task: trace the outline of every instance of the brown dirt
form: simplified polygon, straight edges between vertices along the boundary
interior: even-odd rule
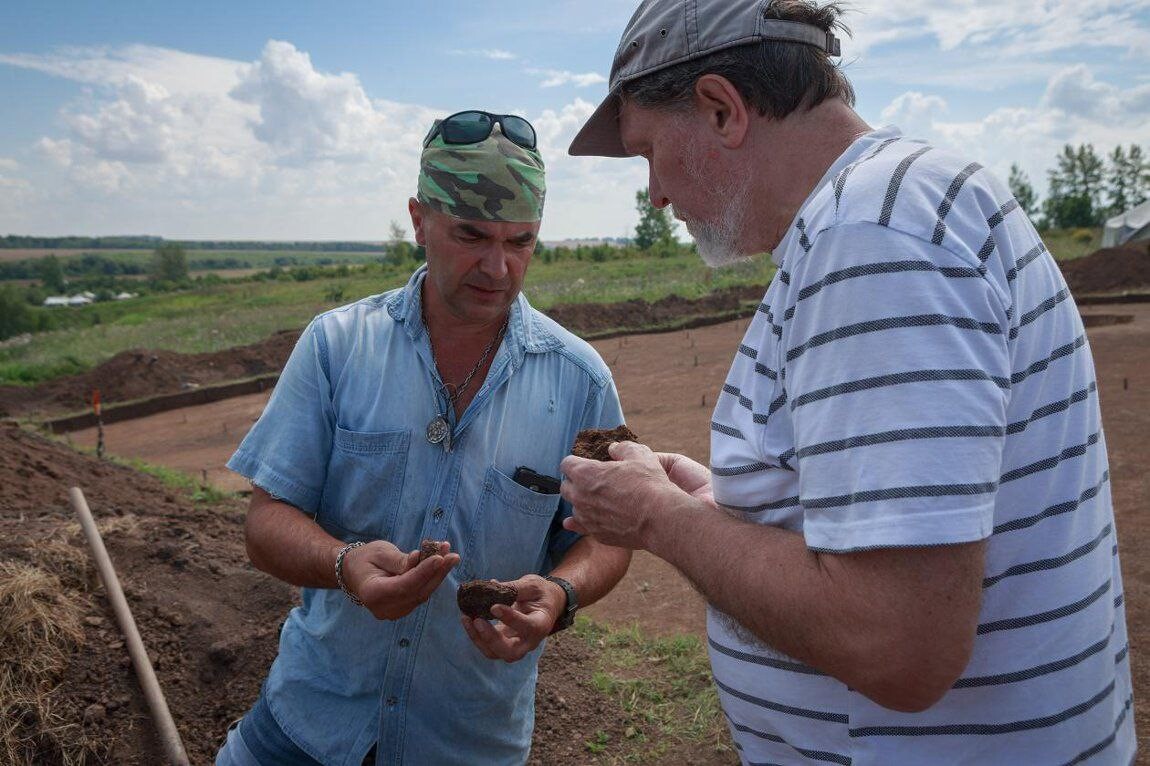
[[[137,349],[120,352],[104,363],[80,375],[65,377],[34,386],[0,386],[0,416],[42,417],[89,408],[93,389],[99,389],[102,403],[107,404],[178,392],[193,387],[236,380],[281,370],[297,340],[300,331],[281,331],[259,343],[213,352],[197,354],[182,354],[165,350]]]
[[[1150,288],[1150,250],[1145,242],[1141,244],[1102,249],[1082,258],[1059,262],[1063,275],[1075,296],[1093,293],[1109,293]]]
[[[613,429],[586,429],[579,432],[571,449],[571,454],[576,456],[599,461],[611,461],[609,450],[611,444],[622,441],[639,441],[638,437],[626,425],[621,425]]]

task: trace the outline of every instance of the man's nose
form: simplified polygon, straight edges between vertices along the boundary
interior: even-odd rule
[[[485,249],[480,260],[480,270],[484,275],[497,280],[504,278],[508,272],[507,262],[509,257],[507,250],[511,245],[496,241],[491,241]]]

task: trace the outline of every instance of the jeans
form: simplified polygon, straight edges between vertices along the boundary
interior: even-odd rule
[[[322,766],[289,739],[275,720],[264,697],[261,693],[251,710],[239,721],[229,728],[226,741],[217,754],[214,766]],[[374,766],[374,746],[363,762],[364,766]]]

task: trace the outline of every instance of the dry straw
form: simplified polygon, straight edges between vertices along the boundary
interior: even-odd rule
[[[0,565],[0,763],[22,766],[44,763],[48,756],[63,766],[79,766],[93,762],[98,754],[92,741],[71,715],[66,716],[57,709],[59,683],[70,657],[85,640],[80,618],[85,610],[85,600],[79,593],[66,591],[58,577],[36,566],[4,560]]]

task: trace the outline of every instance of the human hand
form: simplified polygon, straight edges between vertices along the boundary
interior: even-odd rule
[[[686,456],[675,453],[655,453],[670,480],[681,489],[696,498],[702,500],[712,506],[716,505],[713,497],[711,481],[711,473],[709,468]]]
[[[390,542],[377,540],[348,551],[344,560],[344,579],[349,589],[377,619],[396,620],[408,614],[429,598],[460,559],[458,554],[451,553],[449,543],[440,544],[440,554],[429,557],[421,562],[419,549],[405,554]]]
[[[496,624],[481,617],[474,618],[461,614],[461,622],[470,639],[487,658],[511,663],[521,659],[536,648],[549,634],[556,621],[566,606],[566,595],[561,587],[537,575],[531,574],[507,583],[518,590],[517,601],[512,605],[495,604],[490,611],[500,623]]]
[[[677,477],[694,491],[702,491],[704,486],[689,461],[676,468],[678,460],[661,458],[645,446],[634,442],[621,442],[610,445],[611,462],[602,462],[571,456],[564,458],[560,467],[565,477],[560,492],[574,507],[573,515],[564,521],[564,529],[592,536],[604,544],[635,549],[647,547],[647,537],[653,524],[688,493],[669,477],[667,466],[675,468]]]

